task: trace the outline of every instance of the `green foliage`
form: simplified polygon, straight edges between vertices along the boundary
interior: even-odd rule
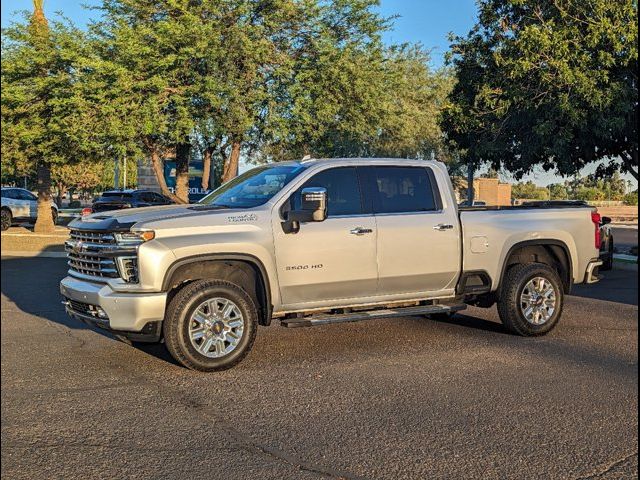
[[[543,187],[539,187],[531,181],[523,182],[512,185],[512,199],[541,200],[549,200],[549,191]]]
[[[638,204],[638,190],[629,193],[624,196],[624,204],[626,205],[633,206],[637,206]]]
[[[551,200],[565,200],[569,199],[569,190],[565,185],[561,184],[550,184],[548,188]]]
[[[466,37],[453,37],[451,56],[458,81],[450,96],[450,103],[442,115],[442,125],[450,140],[462,151],[465,161],[474,164],[488,162],[496,168],[503,167],[519,177],[529,172],[535,165],[564,174],[573,174],[589,163],[599,162],[599,174],[609,174],[618,169],[637,176],[638,161],[637,24],[637,4],[635,0],[575,2],[560,2],[553,0],[479,0],[479,22]]]
[[[34,173],[39,162],[50,165],[74,161],[82,157],[88,146],[89,126],[88,118],[92,115],[83,96],[80,84],[76,82],[77,74],[77,62],[85,53],[82,32],[65,23],[53,22],[47,29],[34,36],[32,25],[26,23],[14,25],[2,30],[2,89],[1,93],[2,111],[2,163],[3,174],[26,175]]]

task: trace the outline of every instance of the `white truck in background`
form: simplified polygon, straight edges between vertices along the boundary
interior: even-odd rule
[[[71,222],[67,249],[69,270],[59,286],[69,315],[134,341],[164,341],[170,353],[185,367],[206,371],[221,370],[235,365],[250,351],[259,325],[271,325],[275,319],[283,326],[298,327],[407,315],[449,315],[469,304],[487,308],[497,303],[500,318],[508,330],[519,335],[542,335],[552,330],[561,317],[565,295],[577,283],[598,281],[600,234],[600,217],[594,209],[580,205],[541,205],[518,207],[459,207],[444,163],[394,159],[325,159],[271,164],[257,167],[226,183],[195,205],[172,205],[98,213]]]

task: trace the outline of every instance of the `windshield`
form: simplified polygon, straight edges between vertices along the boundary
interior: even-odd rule
[[[204,205],[233,208],[249,208],[261,205],[268,201],[294,178],[300,174],[306,167],[299,165],[275,165],[258,167],[248,171],[217,189],[202,199],[197,203]]]

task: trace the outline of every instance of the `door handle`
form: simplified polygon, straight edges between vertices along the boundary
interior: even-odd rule
[[[444,231],[453,229],[455,227],[451,224],[438,224],[433,227],[434,230],[440,231]]]
[[[357,227],[351,230],[350,229],[350,234],[356,235],[360,236],[366,234],[371,233],[374,231],[371,229],[361,227]]]

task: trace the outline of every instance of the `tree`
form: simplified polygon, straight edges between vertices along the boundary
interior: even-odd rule
[[[108,169],[106,164],[102,162],[90,161],[85,160],[75,163],[67,163],[54,165],[51,172],[52,182],[56,189],[56,203],[61,206],[63,196],[71,189],[78,189],[84,191],[92,191],[102,184],[105,176],[105,171]]]
[[[633,206],[637,206],[638,204],[638,190],[633,191],[635,192],[631,192],[625,195],[624,200],[624,204],[626,205]]]
[[[565,200],[569,199],[569,192],[566,186],[562,184],[550,184],[548,187],[550,199],[553,200]]]
[[[475,165],[485,162],[512,171],[518,179],[538,165],[565,175],[572,175],[589,163],[599,163],[599,174],[609,174],[618,169],[638,177],[637,4],[635,0],[575,2],[552,0],[480,0],[479,5],[479,21],[466,37],[453,37],[451,57],[458,81],[450,96],[450,103],[442,114],[443,129],[468,162]]]
[[[92,113],[86,109],[76,78],[78,70],[77,60],[83,55],[82,32],[65,23],[57,22],[49,24],[44,15],[41,0],[34,0],[34,11],[25,23],[12,25],[2,31],[2,160],[18,175],[35,174],[37,179],[38,203],[35,231],[48,232],[54,229],[51,212],[51,167],[62,162],[71,162],[81,157],[86,148],[86,140],[88,117]]]
[[[512,185],[512,199],[539,200],[549,200],[549,191],[543,187],[539,187],[531,181],[526,181],[528,182],[519,183]]]

